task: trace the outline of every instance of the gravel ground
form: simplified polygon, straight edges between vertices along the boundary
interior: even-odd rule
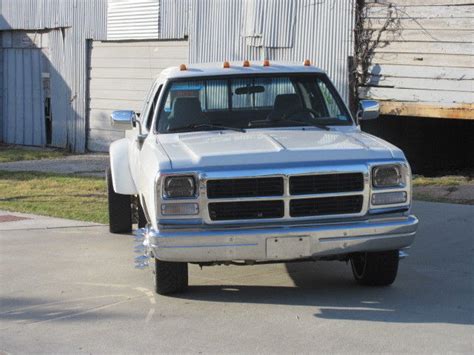
[[[414,188],[415,194],[415,198],[437,200],[443,202],[457,203],[474,205],[474,184],[464,184],[466,185],[450,186],[419,186]]]
[[[21,161],[5,163],[0,163],[0,170],[9,171],[32,171],[56,173],[81,175],[96,176],[104,176],[105,170],[109,164],[108,154],[86,154],[82,155],[73,155],[57,159],[47,159],[39,160]]]

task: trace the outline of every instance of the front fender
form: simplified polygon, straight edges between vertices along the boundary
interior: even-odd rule
[[[114,191],[119,194],[130,195],[139,194],[130,171],[128,151],[128,139],[124,138],[111,143],[109,151],[110,153],[110,166]]]

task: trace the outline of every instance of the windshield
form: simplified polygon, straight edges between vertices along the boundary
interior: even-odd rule
[[[352,120],[336,91],[325,75],[319,74],[304,75],[263,76],[237,76],[189,79],[170,82],[164,95],[157,121],[157,131],[161,133],[181,132],[202,130],[245,129],[272,127],[314,126],[324,128],[329,125],[352,125]]]

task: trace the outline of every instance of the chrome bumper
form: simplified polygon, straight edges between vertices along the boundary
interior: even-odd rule
[[[156,258],[164,261],[185,262],[210,262],[246,260],[251,261],[275,261],[326,257],[364,251],[378,251],[399,249],[409,246],[413,242],[418,224],[418,220],[414,215],[398,217],[383,218],[344,223],[280,226],[244,227],[229,229],[200,229],[196,228],[180,229],[148,230],[145,236],[149,249]]]

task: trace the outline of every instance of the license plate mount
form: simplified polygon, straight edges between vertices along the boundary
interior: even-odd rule
[[[266,253],[268,259],[281,260],[285,260],[298,259],[302,258],[309,257],[311,253],[311,240],[309,236],[293,236],[291,237],[274,237],[266,239]]]

